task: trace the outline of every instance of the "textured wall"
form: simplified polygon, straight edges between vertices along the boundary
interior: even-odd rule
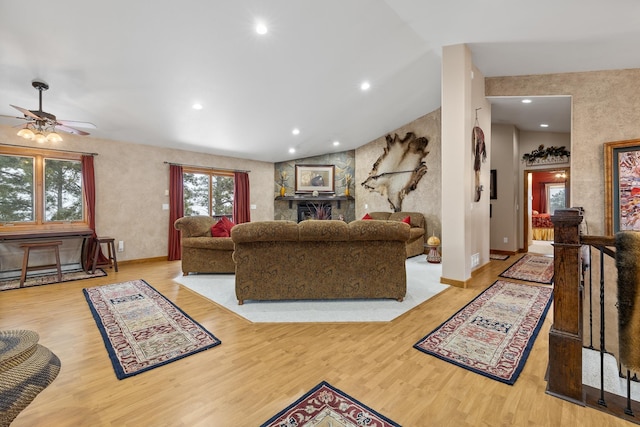
[[[571,172],[571,205],[584,207],[589,235],[604,235],[604,183],[603,144],[606,142],[639,138],[640,109],[637,102],[640,97],[640,69],[630,69],[592,72],[486,78],[486,96],[525,96],[572,95]]]
[[[168,203],[168,198],[165,194],[169,184],[169,166],[165,162],[231,169],[250,170],[250,200],[257,208],[251,211],[251,220],[269,220],[273,218],[273,163],[261,162],[151,146],[63,134],[64,141],[56,144],[47,143],[38,145],[16,136],[16,129],[0,125],[0,144],[8,144],[92,153],[98,153],[94,160],[96,184],[96,228],[99,235],[107,235],[125,241],[125,251],[117,254],[119,261],[167,256],[169,210],[162,210],[162,205]]]
[[[416,119],[416,120],[389,133],[393,137],[394,133],[403,138],[409,132],[413,132],[419,137],[426,137],[429,141],[427,148],[429,153],[424,160],[427,167],[427,172],[419,182],[415,190],[409,193],[404,200],[402,207],[402,211],[411,211],[423,213],[427,222],[427,234],[441,236],[441,120],[440,109]],[[361,218],[365,213],[375,211],[392,211],[386,197],[363,188],[361,183],[366,180],[375,162],[383,153],[386,144],[385,135],[356,149],[355,193],[356,201],[355,218]]]

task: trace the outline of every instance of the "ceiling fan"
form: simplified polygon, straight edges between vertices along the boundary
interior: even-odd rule
[[[27,121],[17,134],[27,139],[33,139],[39,142],[46,140],[53,142],[58,142],[63,139],[55,132],[58,130],[69,133],[84,136],[90,133],[74,128],[76,127],[91,128],[96,129],[94,123],[64,120],[58,120],[54,114],[43,111],[42,106],[42,92],[49,89],[49,85],[45,82],[40,80],[33,80],[32,85],[39,93],[39,106],[38,110],[30,110],[10,104],[10,106],[23,113],[23,117],[17,117],[2,115],[0,117],[8,117]]]

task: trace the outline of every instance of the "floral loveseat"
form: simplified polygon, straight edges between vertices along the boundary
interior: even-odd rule
[[[230,237],[212,237],[211,231],[211,227],[217,223],[217,220],[209,216],[189,216],[180,218],[174,222],[174,227],[181,231],[182,265],[182,270],[184,275],[191,273],[233,273],[235,270],[235,264],[232,257],[234,249],[234,244]]]
[[[389,298],[402,301],[406,293],[405,244],[409,237],[409,225],[398,221],[368,221],[358,220],[347,224],[341,221],[321,220],[307,220],[299,223],[288,221],[267,221],[238,224],[231,230],[231,238],[236,246],[233,255],[236,265],[235,285],[237,298],[240,304],[247,300],[332,299],[365,298]]]
[[[426,222],[423,214],[416,212],[372,212],[368,214],[372,219],[377,220],[402,221],[407,217],[410,217],[410,236],[406,244],[406,254],[407,258],[423,254],[426,234]]]

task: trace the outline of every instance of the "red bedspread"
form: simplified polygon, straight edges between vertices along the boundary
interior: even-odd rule
[[[553,228],[553,224],[550,219],[550,214],[546,213],[542,214],[533,214],[532,217],[532,227],[535,228]]]

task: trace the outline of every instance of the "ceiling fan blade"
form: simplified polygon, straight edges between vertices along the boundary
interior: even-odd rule
[[[96,125],[90,122],[75,121],[67,120],[57,120],[58,124],[66,126],[77,127],[93,129],[97,129]]]
[[[69,133],[83,136],[90,135],[89,133],[84,131],[63,125],[57,124],[55,127],[55,129],[63,131]]]
[[[26,116],[37,120],[41,120],[41,117],[40,117],[28,110],[11,104],[9,105],[23,113]]]
[[[15,119],[24,120],[31,120],[22,116],[16,116],[4,115],[0,115],[0,117],[5,118]]]

